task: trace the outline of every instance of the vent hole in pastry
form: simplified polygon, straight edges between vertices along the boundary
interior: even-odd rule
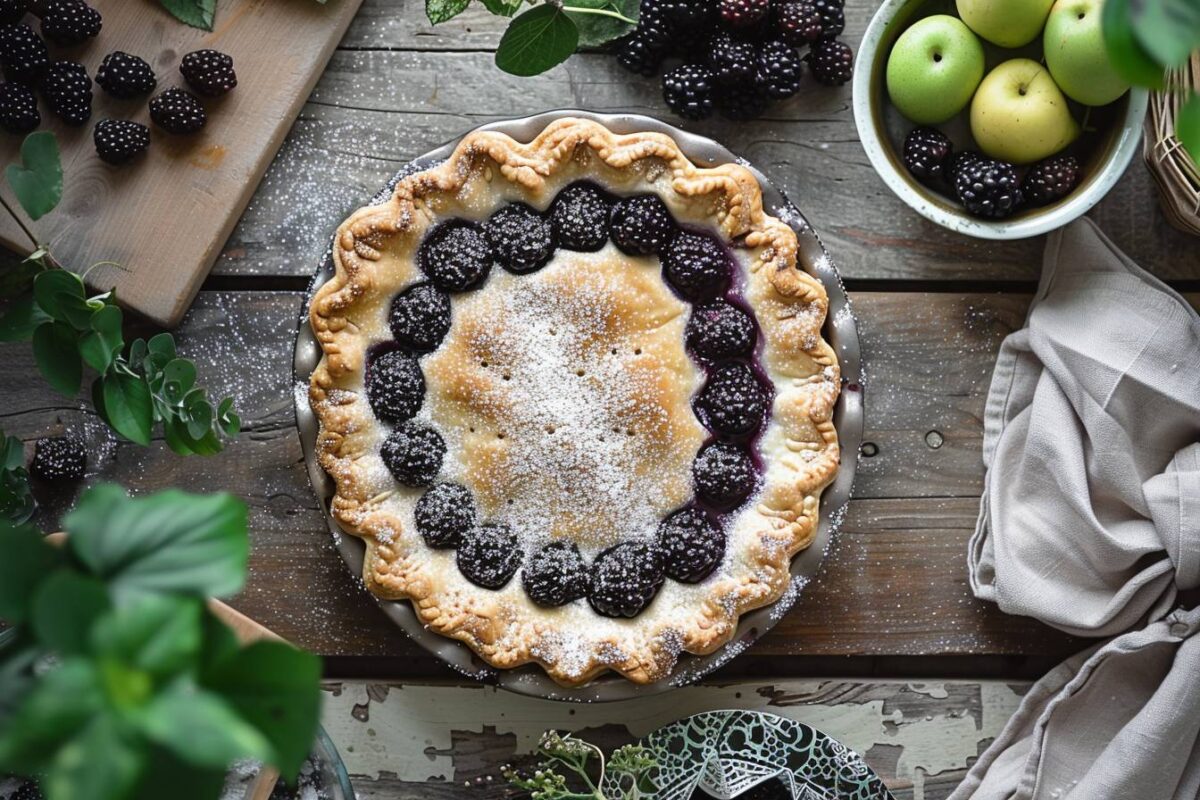
[[[497,439],[502,440],[506,438],[506,434],[504,432],[500,432],[498,433],[497,434]]]
[[[545,429],[545,433],[552,435],[556,432],[556,428],[552,425],[548,425]]]
[[[480,367],[485,369],[489,367],[489,363],[485,361],[481,361],[480,363]]]
[[[502,376],[504,381],[510,381],[511,379],[511,374],[506,373]]]
[[[585,374],[585,370],[581,369],[577,369],[575,374],[579,377],[583,377]]]
[[[634,351],[634,355],[641,355],[643,351],[642,350],[641,348],[636,348]]]

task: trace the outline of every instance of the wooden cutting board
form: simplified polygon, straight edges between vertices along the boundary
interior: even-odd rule
[[[96,87],[92,119],[82,129],[62,125],[41,102],[42,129],[58,133],[65,171],[63,200],[57,209],[33,224],[26,222],[39,244],[48,244],[57,263],[81,273],[96,263],[86,280],[96,290],[116,289],[119,302],[170,328],[182,318],[362,0],[218,0],[215,28],[210,34],[184,25],[165,12],[155,0],[88,0],[103,14],[103,28],[98,38],[75,49],[51,49],[51,57],[81,61],[93,76],[104,55],[118,49],[146,58],[158,76],[158,92],[173,86],[186,86],[178,70],[181,57],[194,49],[213,48],[232,55],[240,85],[223,99],[203,99],[210,121],[200,134],[176,137],[152,127],[153,144],[145,157],[121,167],[108,166],[96,156],[91,134],[97,121],[106,117],[132,119],[149,125],[148,98],[117,100]],[[21,253],[32,250],[30,237],[3,212],[0,242]],[[5,165],[18,159],[20,138],[0,132],[0,158]],[[0,194],[15,209],[15,199],[5,182]]]

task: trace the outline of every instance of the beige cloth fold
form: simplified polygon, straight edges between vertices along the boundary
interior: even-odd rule
[[[983,753],[951,800],[1198,800],[1200,791],[1200,610],[1176,609],[1180,591],[1200,586],[1200,317],[1183,299],[1120,253],[1089,220],[1080,220],[1049,237],[1041,282],[1025,326],[1003,342],[985,410],[984,462],[987,469],[980,518],[968,552],[973,592],[1009,613],[1031,616],[1076,635],[1109,636],[1136,629],[1068,659],[1035,684],[1000,737]]]

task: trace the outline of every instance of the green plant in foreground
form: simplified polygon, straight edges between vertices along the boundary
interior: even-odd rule
[[[1114,66],[1121,75],[1132,84],[1153,89],[1164,89],[1164,72],[1184,67],[1193,52],[1200,48],[1200,3],[1195,0],[1105,0],[1103,11],[1103,28],[1106,48]],[[1182,105],[1176,119],[1176,136],[1195,162],[1200,166],[1200,95],[1194,92],[1182,100]]]
[[[6,436],[0,428],[0,523],[5,521],[20,523],[30,519],[36,507],[29,483],[28,473],[24,466],[23,443],[15,437]]]
[[[98,414],[117,433],[138,444],[149,445],[155,425],[160,425],[168,445],[175,453],[209,455],[222,450],[221,435],[236,436],[242,426],[229,397],[213,405],[203,388],[196,387],[197,372],[193,361],[178,357],[173,337],[168,332],[127,343],[123,335],[123,316],[112,291],[88,296],[81,276],[50,266],[47,249],[39,248],[22,263],[31,266],[31,290],[13,300],[0,321],[0,341],[31,341],[37,368],[56,391],[73,398],[81,390],[85,365],[95,372],[90,394]],[[57,141],[51,132],[35,132],[27,137],[21,147],[22,164],[9,165],[5,174],[18,200],[30,218],[36,220],[55,208],[62,196],[63,176]]]
[[[517,16],[506,29],[496,50],[495,63],[502,70],[518,76],[529,76],[541,73],[564,61],[580,47],[596,47],[623,36],[631,30],[637,22],[638,0],[541,0],[479,0],[490,13],[504,17],[513,17],[527,1],[533,6]],[[448,21],[467,9],[471,0],[425,0],[426,15],[432,24],[439,24]]]
[[[655,788],[649,776],[658,763],[646,749],[638,745],[627,745],[614,750],[606,761],[603,752],[594,744],[549,730],[539,741],[538,752],[544,759],[531,774],[522,774],[506,766],[502,775],[514,786],[530,793],[532,800],[633,800],[654,794]]]
[[[173,489],[133,500],[118,485],[100,485],[86,492],[64,522],[69,536],[60,549],[49,544],[31,525],[0,524],[0,617],[15,626],[15,636],[0,651],[0,771],[37,778],[47,800],[212,800],[219,795],[227,768],[235,760],[251,757],[276,766],[286,778],[294,778],[309,752],[320,715],[320,659],[281,642],[261,641],[243,647],[206,605],[205,597],[230,597],[244,584],[249,547],[245,505],[230,495],[191,495]]]

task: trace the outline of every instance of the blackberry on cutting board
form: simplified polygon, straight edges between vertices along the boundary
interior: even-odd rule
[[[1022,203],[1022,195],[1015,168],[1010,164],[981,156],[973,159],[957,161],[954,177],[955,192],[959,200],[971,215],[990,219],[1000,219],[1012,215]]]
[[[105,56],[97,71],[95,82],[109,94],[118,98],[130,98],[151,93],[158,82],[152,68],[143,58],[121,51],[115,51]]]
[[[12,134],[24,134],[36,129],[40,124],[41,120],[36,97],[32,89],[23,84],[11,82],[0,83],[0,127]]]
[[[1042,206],[1056,201],[1068,195],[1078,184],[1080,177],[1080,166],[1078,161],[1073,155],[1065,155],[1046,159],[1034,165],[1027,171],[1021,186],[1025,202],[1033,206]]]
[[[825,86],[840,86],[849,81],[853,73],[853,51],[847,44],[835,39],[823,39],[814,44],[808,56],[814,79]]]
[[[41,90],[52,112],[69,125],[82,126],[91,118],[93,96],[92,81],[85,67],[78,63],[67,61],[59,61],[50,65],[42,79]]]
[[[669,108],[678,115],[687,119],[698,120],[711,116],[713,109],[713,91],[715,82],[713,72],[707,67],[696,64],[684,64],[669,71],[663,76],[662,83],[664,100]]]
[[[707,577],[720,563],[724,555],[726,545],[725,534],[709,514],[697,508],[687,508],[674,513],[661,522],[658,529],[658,545],[661,553],[665,573],[671,578],[686,583],[696,583]]]
[[[32,84],[44,73],[50,63],[48,48],[40,36],[27,23],[20,23],[0,30],[0,62],[3,66],[7,80]]]
[[[529,597],[539,605],[550,607],[561,606],[587,595],[590,576],[587,565],[574,542],[554,541],[532,555],[522,569],[522,586]]]
[[[946,135],[936,128],[923,127],[914,129],[906,136],[903,146],[903,162],[911,174],[925,184],[936,185],[950,177],[953,149],[951,141]]]
[[[123,164],[147,151],[151,143],[149,128],[136,122],[125,120],[103,119],[96,125],[93,135],[95,147],[98,155],[105,162],[115,165]]]
[[[149,104],[151,118],[156,125],[168,133],[182,135],[194,133],[202,129],[207,121],[205,110],[197,97],[182,89],[171,88],[154,97]]]
[[[801,59],[794,49],[780,40],[772,40],[763,43],[760,50],[758,79],[768,96],[775,100],[790,98],[799,90],[803,71]]]
[[[483,524],[466,533],[456,553],[456,563],[461,573],[471,582],[488,589],[500,589],[510,580],[520,566],[522,559],[522,554],[515,535],[508,527],[502,524]]]
[[[30,467],[30,474],[37,479],[53,484],[79,480],[84,477],[87,465],[87,455],[83,444],[75,438],[63,436],[39,439],[35,445],[34,455]]]
[[[189,53],[183,57],[180,68],[181,73],[190,87],[199,94],[209,97],[217,97],[227,93],[237,86],[237,78],[232,59],[229,55],[210,49],[205,49]]]
[[[625,542],[606,550],[597,557],[592,567],[592,577],[588,598],[594,610],[603,616],[633,618],[647,607],[661,588],[664,578],[661,556],[654,545],[643,542]]]
[[[27,0],[0,0],[0,25],[11,25],[19,22],[24,17],[28,10],[27,4]]]
[[[100,13],[82,0],[49,0],[40,7],[41,29],[44,37],[57,45],[67,47],[77,45],[97,36],[102,29],[102,17]]]

